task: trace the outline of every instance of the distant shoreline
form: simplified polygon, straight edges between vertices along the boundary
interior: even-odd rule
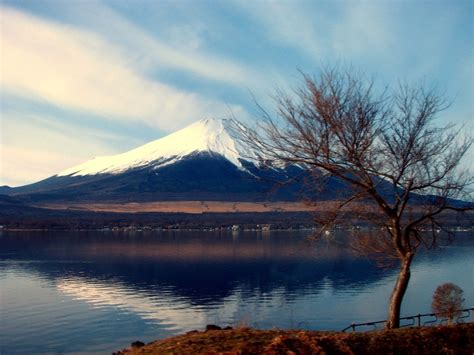
[[[194,230],[205,231],[228,230],[264,231],[275,230],[311,230],[316,228],[315,216],[323,216],[335,201],[325,201],[312,205],[302,202],[290,202],[286,201],[274,202],[196,201],[171,201],[107,203],[61,202],[39,205],[27,204],[6,198],[0,205],[0,230],[47,231],[58,230],[79,231],[119,231],[182,230],[187,231]],[[371,218],[376,218],[377,211],[368,210],[366,218],[360,218],[360,213],[345,211],[345,219],[335,228],[349,230],[354,229],[373,230],[369,224]],[[455,215],[446,214],[446,226],[454,230],[473,231],[472,220],[474,213],[469,213],[463,221],[458,220]]]
[[[117,229],[110,228],[92,229],[73,229],[33,228],[0,228],[0,232],[4,231],[7,232],[62,232],[66,231],[77,232],[100,232],[110,234],[145,233],[164,232],[205,232],[228,233],[251,232],[265,233],[274,232],[308,231],[309,232],[318,230],[317,227],[284,228],[272,229],[271,228],[265,229],[257,226],[254,228],[247,228],[219,227],[211,228],[207,227],[199,228],[145,228],[126,227]],[[355,230],[360,230],[370,232],[374,232],[378,229],[370,228],[361,228],[357,229],[343,228],[337,228],[337,227],[327,232],[328,234],[337,231],[344,231],[349,232]],[[454,228],[449,231],[451,232],[474,232],[474,227],[470,228]]]

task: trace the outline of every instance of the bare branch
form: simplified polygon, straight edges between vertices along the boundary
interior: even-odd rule
[[[460,170],[461,161],[473,144],[473,138],[468,134],[461,138],[466,128],[450,125],[440,126],[436,124],[437,116],[449,107],[447,100],[435,90],[422,85],[417,87],[401,84],[394,90],[385,89],[377,95],[375,82],[354,71],[328,67],[315,77],[302,73],[302,82],[299,88],[288,94],[279,90],[273,98],[276,106],[275,118],[261,107],[262,118],[255,129],[239,123],[235,126],[244,141],[257,152],[259,164],[275,167],[293,165],[314,176],[333,177],[347,187],[342,198],[320,217],[320,225],[325,228],[351,213],[377,228],[379,237],[368,239],[364,236],[354,237],[354,248],[369,255],[377,254],[398,259],[401,265],[400,277],[392,295],[391,306],[396,314],[408,283],[410,263],[419,246],[435,246],[438,238],[436,231],[444,229],[444,212],[466,212],[474,206],[470,192],[474,179],[470,172]],[[428,222],[431,230],[430,237],[421,230]],[[467,203],[459,200],[466,197],[472,201]],[[397,324],[393,316],[389,324]],[[317,179],[311,182],[317,185]]]

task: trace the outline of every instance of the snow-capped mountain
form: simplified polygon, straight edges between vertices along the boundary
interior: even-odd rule
[[[13,188],[2,187],[0,193],[13,198],[9,203],[9,208],[13,208],[12,201],[29,205],[51,205],[58,204],[62,206],[78,203],[104,203],[178,201],[261,201],[297,201],[306,198],[324,200],[342,198],[351,193],[347,185],[341,180],[334,177],[308,172],[297,166],[273,166],[269,168],[258,165],[258,154],[247,147],[239,137],[234,121],[222,119],[203,119],[167,136],[121,154],[96,158],[61,172],[44,180],[25,186]],[[381,185],[381,189],[390,193],[391,185]]]
[[[302,188],[301,182],[294,182],[281,188],[275,188],[277,182],[287,182],[290,178],[303,173],[299,167],[293,167],[265,169],[256,164],[257,154],[236,138],[235,121],[223,119],[203,119],[167,136],[121,154],[96,158],[61,172],[51,177],[36,183],[12,189],[7,192],[9,196],[17,196],[28,202],[77,201],[93,201],[97,202],[118,201],[137,201],[204,200],[237,201],[294,200]]]
[[[151,165],[156,169],[175,163],[191,154],[202,153],[211,153],[220,155],[242,170],[246,170],[242,164],[242,161],[254,158],[255,154],[239,140],[235,138],[235,132],[231,136],[231,129],[232,121],[227,119],[216,119],[208,118],[196,122],[182,129],[163,138],[156,140],[124,153],[116,155],[99,157],[61,172],[56,176],[81,176],[99,174],[118,174],[133,169]]]

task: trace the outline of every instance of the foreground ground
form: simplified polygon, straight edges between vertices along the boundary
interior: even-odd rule
[[[136,344],[129,349],[124,350],[117,354],[206,354],[210,355],[265,354],[271,355],[310,354],[474,354],[474,323],[451,326],[444,326],[413,328],[407,328],[389,331],[360,332],[352,333],[309,331],[258,330],[247,328],[220,330],[213,330],[202,332],[193,331],[186,334],[150,343],[143,346]]]

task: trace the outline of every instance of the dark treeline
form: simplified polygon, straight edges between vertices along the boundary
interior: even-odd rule
[[[237,224],[241,228],[255,228],[259,225],[270,225],[272,229],[309,228],[313,226],[313,220],[311,214],[298,212],[284,213],[273,212],[267,213],[206,213],[200,214],[178,213],[123,213],[76,211],[62,211],[30,208],[21,212],[9,213],[4,211],[0,211],[0,225],[9,229],[45,229],[64,230],[118,228],[124,228],[131,227],[138,228],[193,229],[229,228]]]

